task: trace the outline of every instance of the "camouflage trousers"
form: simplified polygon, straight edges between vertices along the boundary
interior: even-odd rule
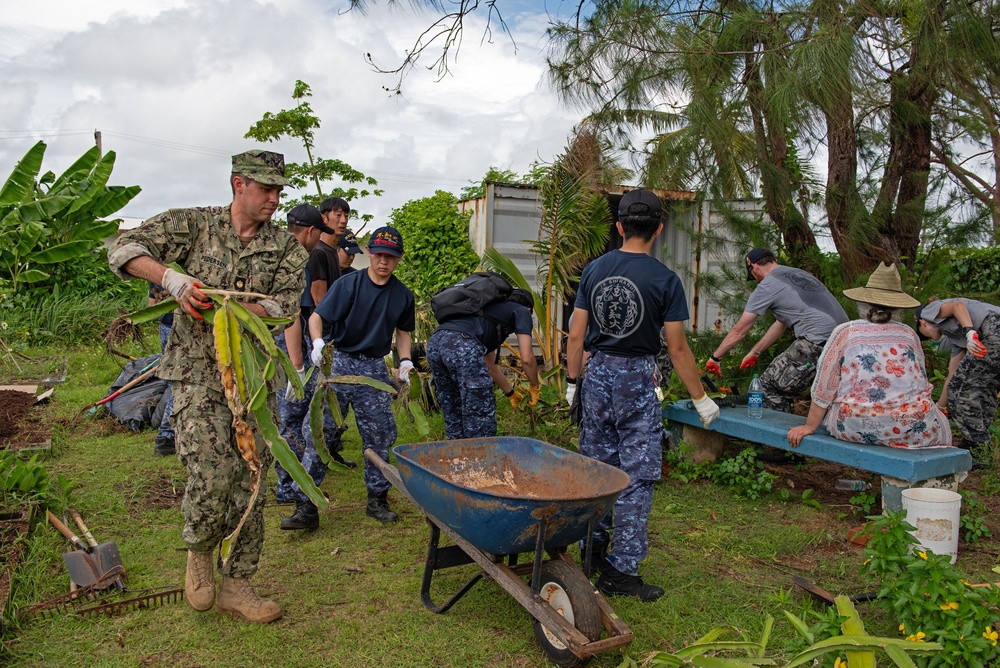
[[[285,401],[285,387],[277,388],[276,401],[281,422],[279,431],[318,487],[324,481],[327,471],[327,466],[320,458],[316,450],[308,413],[317,385],[317,376],[313,372],[306,384],[303,400]],[[304,502],[308,498],[281,465],[276,462],[275,467],[278,479],[276,497],[281,501],[297,499]],[[342,448],[341,441],[342,428],[338,428],[329,407],[324,401],[323,429],[326,446],[331,453],[337,452]],[[276,344],[287,353],[284,334],[275,337]],[[304,363],[306,370],[312,365],[308,356],[304,356]]]
[[[431,336],[427,345],[427,361],[433,376],[435,394],[443,412],[446,439],[493,437],[497,434],[496,400],[493,380],[484,361],[486,350],[484,345],[476,339],[460,332],[438,329]]]
[[[170,385],[165,392],[169,393],[158,430],[157,436],[172,439],[175,437],[174,432],[169,420],[173,406],[173,395]],[[165,347],[172,326],[159,323],[159,337],[161,344],[161,352]]]
[[[787,349],[776,357],[760,376],[764,391],[764,408],[785,412],[791,412],[794,401],[809,394],[816,372],[816,363],[823,349],[823,344],[818,344],[801,338],[795,340]]]
[[[949,413],[965,437],[977,443],[986,443],[990,441],[990,427],[995,419],[1000,389],[1000,315],[990,315],[985,318],[979,330],[980,339],[988,352],[983,359],[967,353],[953,375],[947,386]]]
[[[223,394],[205,386],[173,381],[174,407],[171,420],[174,425],[177,454],[189,473],[182,508],[185,522],[182,535],[187,548],[196,552],[211,552],[235,529],[249,502],[251,494],[251,475],[237,448],[232,427],[233,416]],[[248,578],[256,572],[264,541],[263,509],[267,494],[262,488],[233,548],[230,562],[219,571],[226,577]],[[256,428],[255,439],[261,463],[264,481],[273,456]]]
[[[598,540],[606,539],[608,528],[613,531],[608,561],[622,573],[638,575],[638,566],[648,553],[648,523],[652,506],[654,482],[661,477],[662,449],[662,428],[661,407],[654,393],[654,373],[656,366],[653,356],[631,358],[619,357],[597,352],[589,361],[582,385],[582,421],[580,441],[580,453],[620,469],[630,476],[631,482],[618,498],[611,514],[599,520],[595,534]]]
[[[388,461],[390,448],[396,440],[397,427],[392,410],[392,397],[389,393],[364,385],[337,384],[336,391],[342,416],[346,419],[350,406],[354,408],[355,420],[362,443],[362,452],[370,447],[383,460]],[[330,374],[336,376],[358,375],[389,383],[389,377],[385,361],[382,357],[375,358],[335,351]],[[391,484],[373,464],[365,458],[364,471],[365,486],[370,494],[381,494],[391,489]]]

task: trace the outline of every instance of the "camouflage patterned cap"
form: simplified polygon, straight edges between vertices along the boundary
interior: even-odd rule
[[[285,167],[283,154],[261,150],[252,150],[232,156],[232,174],[241,174],[259,183],[270,185],[284,186],[290,184],[285,177]]]

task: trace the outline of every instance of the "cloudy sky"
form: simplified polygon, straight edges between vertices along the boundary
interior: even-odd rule
[[[381,0],[364,14],[348,11],[348,0],[44,0],[38,4],[5,0],[0,18],[0,81],[5,97],[0,109],[0,178],[6,178],[16,162],[39,138],[49,145],[42,168],[60,173],[94,143],[94,130],[101,130],[103,147],[118,154],[112,185],[140,185],[144,191],[119,215],[145,219],[167,208],[228,203],[230,155],[257,146],[242,136],[266,112],[294,107],[290,94],[297,78],[312,86],[311,107],[323,123],[316,136],[316,152],[320,157],[340,159],[378,180],[386,194],[354,203],[382,224],[393,208],[441,189],[456,193],[470,181],[479,181],[491,165],[524,173],[533,160],[550,161],[563,147],[581,112],[562,106],[544,82],[547,13],[571,10],[561,1],[508,0],[500,4],[516,42],[494,30],[492,43],[481,44],[486,17],[482,10],[471,16],[453,74],[438,83],[436,73],[419,67],[405,81],[402,99],[384,92],[396,79],[373,72],[363,55],[370,52],[378,64],[394,65],[436,14],[412,10],[406,1],[391,7]],[[287,140],[265,146],[293,161],[305,161],[302,145]]]

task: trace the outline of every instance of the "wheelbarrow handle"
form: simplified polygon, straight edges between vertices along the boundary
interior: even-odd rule
[[[69,528],[49,511],[46,510],[47,517],[51,524],[70,541],[73,546],[87,553],[91,553],[93,548],[82,540],[69,530]]]

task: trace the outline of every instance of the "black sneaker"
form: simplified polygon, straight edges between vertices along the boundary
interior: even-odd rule
[[[366,515],[374,518],[383,524],[389,524],[398,521],[398,515],[389,508],[387,501],[387,492],[379,495],[369,495],[366,507]]]
[[[357,469],[357,464],[353,461],[345,460],[339,452],[332,452],[331,457],[334,461],[351,470]]]
[[[167,437],[157,436],[154,441],[154,456],[168,456],[176,454],[175,439]]]
[[[762,462],[776,464],[797,464],[805,462],[805,457],[796,453],[789,452],[781,449],[768,447],[765,446],[763,450],[757,454],[757,459]]]
[[[592,544],[592,551],[590,564],[585,563],[586,559],[586,547],[581,551],[581,567],[588,579],[595,574],[601,573],[604,567],[608,553],[609,545],[608,541],[601,541],[595,538]]]
[[[319,526],[319,518],[317,506],[308,501],[306,502],[296,502],[296,511],[290,516],[282,519],[278,527],[283,530],[304,530],[311,531],[316,530]]]
[[[623,574],[606,561],[601,571],[601,575],[596,584],[601,593],[607,596],[629,596],[638,598],[644,602],[653,602],[659,599],[664,593],[663,588],[650,584],[645,583],[641,577],[636,575]]]

